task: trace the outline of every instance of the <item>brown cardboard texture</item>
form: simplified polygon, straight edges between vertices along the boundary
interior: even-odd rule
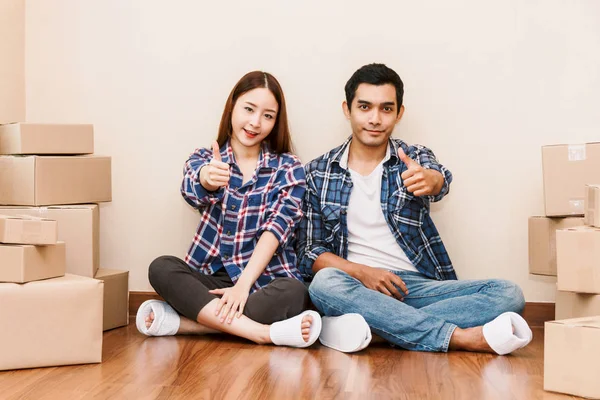
[[[12,123],[8,124],[0,125],[0,154],[24,155],[25,154],[37,155],[52,154],[90,154],[94,152],[94,138],[93,125],[85,124],[44,124],[22,123]]]
[[[556,230],[583,225],[583,218],[578,217],[560,218],[534,217],[530,217],[528,222],[529,240],[529,273],[534,274],[557,276],[556,255]]]
[[[576,227],[556,231],[557,247],[557,286],[558,290],[575,292],[600,294],[600,228],[586,226]]]
[[[56,221],[52,220],[27,216],[8,216],[0,214],[0,243],[17,244],[47,245],[52,244],[56,244],[58,235],[57,230],[57,225]]]
[[[99,206],[95,204],[74,205],[41,207],[30,207],[0,206],[0,214],[9,215],[25,215],[56,220],[58,225],[58,240],[66,242],[66,273],[84,276],[92,278],[98,269],[99,263]]]
[[[578,145],[555,145],[542,147],[543,176],[544,186],[545,212],[546,216],[553,216],[584,215],[584,188],[586,184],[600,182],[600,143],[590,143]]]
[[[111,201],[112,196],[111,187],[111,158],[100,156],[0,156],[0,204],[7,205],[29,205],[33,206],[74,204],[104,202]]]
[[[58,242],[57,244],[41,246],[25,245],[0,245],[0,282],[9,282],[22,283],[58,277],[65,275],[65,242]]]
[[[555,319],[559,320],[564,319],[578,318],[594,316],[600,316],[600,295],[596,294],[580,293],[560,291],[556,291],[556,300]]]
[[[598,376],[597,363],[600,358],[600,316],[583,318],[551,321],[545,323],[544,364],[544,390],[569,394],[591,398],[600,398],[600,380]]]
[[[7,283],[0,284],[0,296],[2,303],[0,310],[0,321],[5,321],[0,332],[0,370],[4,370],[102,362],[102,326],[103,282],[98,280],[70,275],[62,277],[23,284]]]
[[[104,281],[104,304],[103,327],[103,331],[127,325],[129,320],[128,315],[128,297],[129,293],[128,286],[129,271],[100,268],[97,272],[95,278]]]
[[[592,185],[586,185],[585,190],[585,200],[584,204],[585,212],[585,224],[591,226],[600,227],[600,184],[596,184]]]

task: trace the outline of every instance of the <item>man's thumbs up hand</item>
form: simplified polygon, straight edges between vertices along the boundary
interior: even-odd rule
[[[436,170],[423,168],[419,163],[406,155],[400,146],[398,149],[398,156],[407,168],[401,175],[404,185],[408,191],[416,196],[437,195],[440,191],[443,185],[444,179],[442,174]]]

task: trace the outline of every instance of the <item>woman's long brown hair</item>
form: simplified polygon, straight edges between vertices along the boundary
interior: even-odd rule
[[[276,121],[270,134],[264,139],[268,144],[271,151],[279,154],[288,152],[292,152],[292,146],[284,94],[279,83],[275,77],[267,72],[258,71],[254,71],[246,74],[239,80],[232,90],[226,102],[220,123],[217,140],[220,148],[228,141],[232,131],[231,121],[233,108],[238,98],[245,93],[256,88],[267,88],[274,96],[278,104],[279,109],[276,117]]]

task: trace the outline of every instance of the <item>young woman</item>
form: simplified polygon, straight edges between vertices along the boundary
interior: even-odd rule
[[[151,336],[223,332],[246,338],[256,343],[306,347],[314,343],[321,331],[321,320],[318,313],[306,310],[310,299],[297,268],[292,242],[295,227],[302,216],[301,203],[305,190],[305,174],[301,161],[291,153],[291,141],[283,92],[277,80],[269,73],[254,71],[241,78],[228,97],[220,124],[217,140],[210,149],[197,149],[185,163],[181,192],[185,200],[200,212],[201,217],[196,234],[185,260],[170,256],[159,257],[149,266],[149,279],[154,289],[167,301],[148,300],[139,307],[136,322],[139,332]]]

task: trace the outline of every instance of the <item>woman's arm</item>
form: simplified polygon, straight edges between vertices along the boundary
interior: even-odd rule
[[[184,175],[181,187],[181,193],[186,202],[193,207],[198,209],[222,200],[225,191],[222,187],[214,191],[207,190],[201,183],[200,175],[203,168],[211,164],[214,152],[207,149],[201,148],[192,153],[184,165]],[[220,155],[217,156],[220,160]]]
[[[220,321],[231,323],[234,316],[241,317],[252,286],[263,272],[273,257],[278,248],[285,247],[292,236],[296,225],[302,217],[302,199],[306,186],[304,168],[298,159],[293,164],[279,170],[276,182],[276,192],[269,195],[270,201],[266,220],[259,229],[257,235],[261,235],[251,257],[235,285],[231,288],[211,290],[210,293],[222,296],[216,309],[215,314],[221,316]]]

